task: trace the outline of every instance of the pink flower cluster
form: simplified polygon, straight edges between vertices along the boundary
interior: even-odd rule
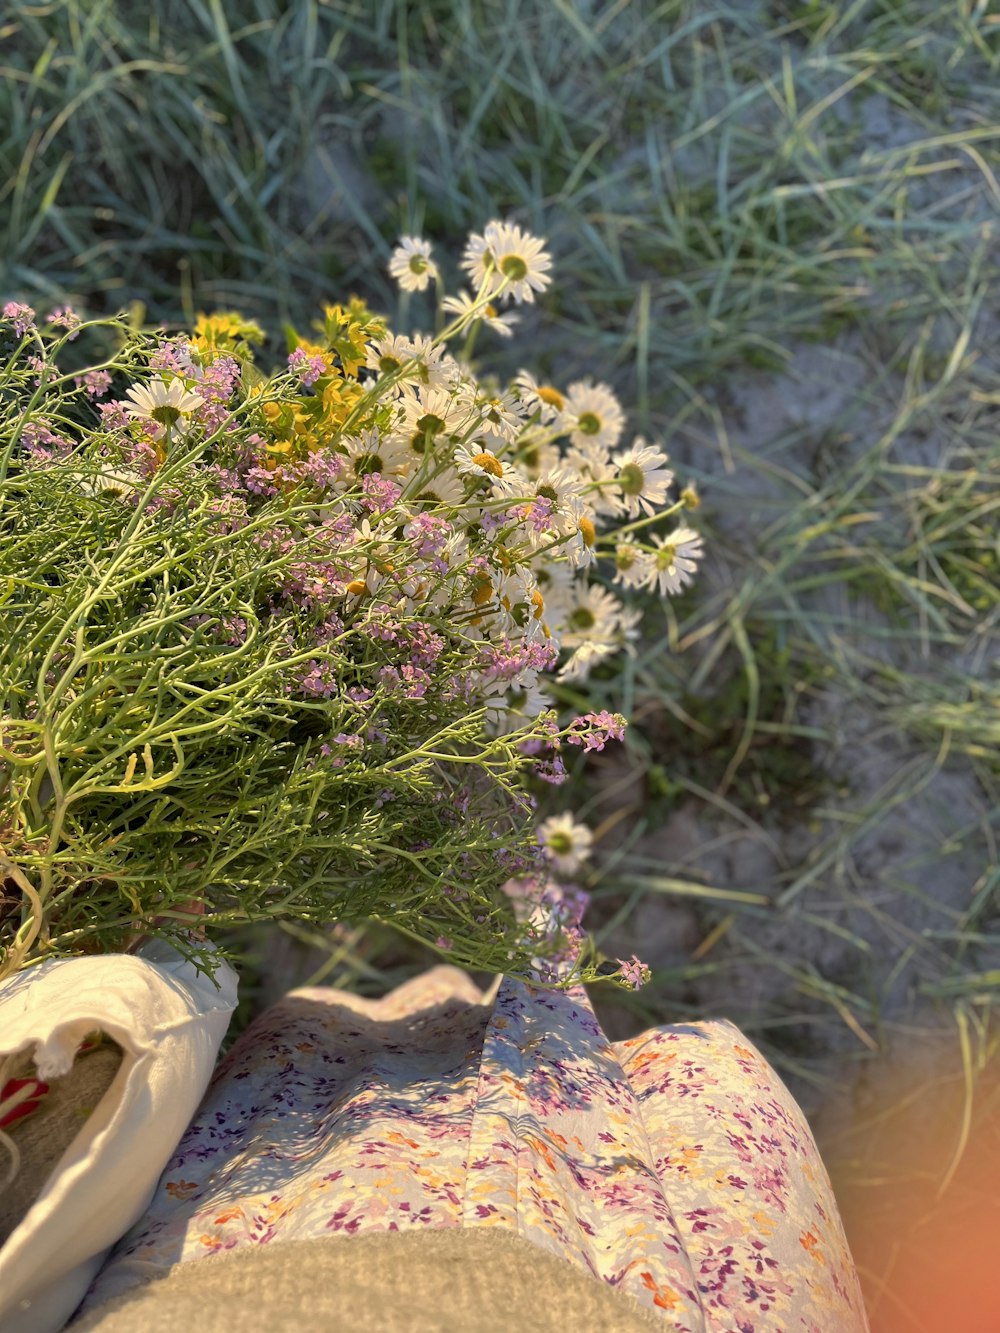
[[[78,335],[81,322],[80,316],[69,305],[54,308],[46,317],[46,322],[58,328],[63,328],[69,331],[69,341],[73,341]]]
[[[321,354],[310,355],[301,347],[295,349],[288,357],[288,365],[290,370],[298,373],[304,386],[311,388],[316,382],[328,369]]]
[[[3,318],[13,321],[14,331],[17,337],[24,337],[27,332],[34,330],[35,311],[28,304],[12,301],[6,303],[3,308]]]
[[[621,978],[632,990],[637,990],[649,982],[651,975],[651,970],[645,963],[641,962],[634,953],[630,960],[616,959],[619,965]]]
[[[106,393],[111,384],[111,376],[109,372],[104,370],[94,370],[73,379],[77,388],[82,388],[90,395],[96,398]]]
[[[525,671],[543,671],[552,667],[558,658],[558,652],[550,643],[539,641],[513,641],[506,637],[499,642],[486,645],[481,649],[481,668],[490,680],[512,680]]]
[[[55,458],[63,457],[72,450],[73,445],[70,440],[54,432],[42,422],[27,422],[23,428],[21,438],[33,463],[46,463]]]
[[[622,741],[626,725],[624,717],[619,714],[613,714],[605,710],[597,713],[589,713],[576,717],[570,725],[569,732],[565,739],[571,745],[582,745],[585,751],[601,751],[609,740]]]

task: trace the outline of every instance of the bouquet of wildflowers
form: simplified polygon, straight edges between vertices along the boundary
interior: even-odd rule
[[[289,329],[287,362],[268,375],[253,360],[262,332],[235,313],[202,316],[189,336],[134,330],[119,319],[85,323],[64,307],[39,320],[26,304],[6,304],[0,334],[0,977],[43,958],[123,947],[138,934],[156,932],[195,952],[184,905],[203,903],[206,926],[272,918],[385,920],[470,967],[536,972],[542,962],[577,980],[597,974],[579,925],[583,899],[569,888],[589,850],[590,833],[566,814],[535,825],[535,779],[558,784],[571,746],[594,751],[623,733],[624,718],[605,712],[560,718],[547,687],[551,679],[582,681],[595,664],[630,646],[639,616],[592,575],[604,560],[609,582],[676,592],[693,575],[701,540],[685,526],[645,539],[650,523],[685,506],[666,502],[672,479],[664,453],[639,439],[622,449],[623,411],[607,386],[580,382],[559,390],[523,372],[507,387],[475,373],[466,356],[479,326],[511,337],[516,307],[548,286],[550,261],[540,240],[497,221],[470,239],[462,263],[472,290],[442,299],[436,336],[395,334],[359,301],[327,306],[309,338]],[[405,237],[389,266],[405,290],[442,281],[428,243]],[[635,985],[642,971],[634,959],[618,975]]]

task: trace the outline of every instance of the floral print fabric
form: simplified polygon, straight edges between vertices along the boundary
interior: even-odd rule
[[[726,1021],[655,1028],[628,1042],[607,1042],[582,987],[558,992],[503,978],[485,995],[455,968],[438,967],[375,1002],[325,988],[294,991],[255,1022],[229,1052],[162,1178],[147,1213],[123,1239],[92,1286],[84,1310],[179,1263],[239,1247],[381,1230],[467,1226],[505,1226],[662,1312],[665,1330],[720,1333],[853,1333],[867,1328],[855,1272],[825,1169],[800,1109],[761,1055]]]

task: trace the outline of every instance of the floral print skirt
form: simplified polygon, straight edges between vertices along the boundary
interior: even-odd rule
[[[582,987],[556,992],[505,977],[484,994],[459,969],[440,965],[375,1002],[328,988],[297,989],[255,1021],[224,1058],[145,1215],[117,1246],[89,1291],[85,1310],[177,1264],[243,1246],[416,1228],[505,1227],[582,1267],[663,1315],[665,1329],[684,1331],[854,1333],[867,1328],[856,1275],[826,1172],[800,1109],[762,1055],[727,1021],[670,1025],[615,1044],[605,1038]]]

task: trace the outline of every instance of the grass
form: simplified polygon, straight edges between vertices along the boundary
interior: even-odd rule
[[[560,383],[587,372],[614,382],[638,429],[665,441],[681,473],[700,481],[710,557],[701,585],[670,606],[648,605],[639,655],[591,682],[588,698],[628,710],[636,720],[625,753],[577,774],[571,797],[602,832],[594,925],[609,950],[639,950],[662,920],[652,985],[637,995],[597,998],[610,1029],[724,1011],[758,1039],[811,1108],[919,1031],[989,1032],[1000,976],[997,922],[1000,722],[997,512],[1000,505],[1000,369],[993,303],[1000,264],[1000,21],[981,0],[772,0],[758,5],[427,0],[405,3],[155,0],[148,6],[48,2],[21,8],[5,23],[0,98],[0,291],[40,306],[70,297],[94,313],[138,301],[149,319],[183,321],[199,309],[235,305],[276,334],[285,319],[305,325],[324,298],[355,290],[386,311],[397,306],[384,264],[398,234],[421,229],[454,256],[469,229],[502,212],[550,237],[559,276],[543,315],[492,359],[500,371],[531,363]],[[296,966],[374,990],[421,961],[372,934],[295,954]],[[966,1120],[977,1103],[977,1071],[963,1082]],[[402,320],[428,318],[415,302]]]

